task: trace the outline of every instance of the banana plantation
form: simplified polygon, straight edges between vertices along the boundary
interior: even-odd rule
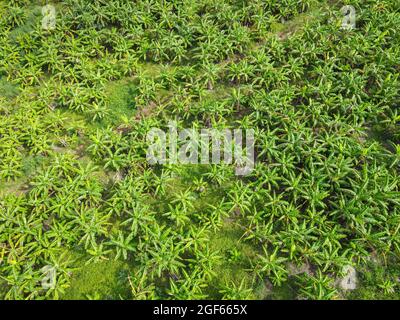
[[[0,0],[0,300],[31,299],[189,300],[368,299],[400,299],[400,2],[396,0],[219,0],[63,0]],[[146,160],[148,132],[154,127],[166,131],[171,120],[181,129],[254,130],[254,169],[244,177],[235,174],[235,164],[151,164]],[[355,24],[343,26],[352,15]]]

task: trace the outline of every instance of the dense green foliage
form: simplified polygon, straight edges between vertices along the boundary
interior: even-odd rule
[[[209,298],[242,299],[289,298],[334,299],[348,296],[335,283],[345,265],[353,265],[361,274],[359,288],[350,298],[398,298],[400,244],[400,150],[399,111],[400,3],[396,0],[335,1],[293,0],[278,1],[144,0],[69,0],[57,2],[57,28],[49,32],[41,28],[41,0],[0,0],[0,295],[6,299],[75,298],[106,299],[190,299]],[[165,128],[169,120],[177,120],[179,127],[252,128],[256,133],[256,169],[247,177],[236,177],[232,166],[218,165],[187,166],[181,165],[150,166],[146,161],[146,135],[151,127]],[[357,29],[349,31],[340,29],[342,4],[353,4],[357,12]],[[57,285],[47,291],[41,287],[42,267],[51,265],[57,270]]]

